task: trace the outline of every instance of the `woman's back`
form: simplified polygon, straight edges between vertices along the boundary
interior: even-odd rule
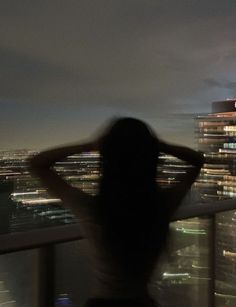
[[[128,203],[117,204],[117,200],[113,199],[110,203],[112,209],[104,209],[104,205],[100,203],[99,197],[95,198],[90,207],[84,230],[87,235],[89,248],[89,253],[95,275],[96,283],[93,288],[93,296],[97,297],[116,298],[132,298],[146,296],[148,295],[147,287],[159,256],[165,244],[168,232],[169,217],[166,209],[164,196],[159,190],[155,198],[151,196],[151,204],[149,197],[138,193],[137,197],[133,197],[133,203],[130,199]]]

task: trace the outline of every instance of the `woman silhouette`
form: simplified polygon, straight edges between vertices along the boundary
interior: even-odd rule
[[[80,219],[81,229],[89,244],[89,255],[93,260],[95,280],[90,298],[85,306],[134,307],[158,306],[148,294],[148,285],[159,256],[166,242],[170,220],[186,194],[197,177],[203,164],[203,154],[182,146],[170,145],[158,139],[147,125],[141,121],[133,118],[122,118],[112,122],[100,139],[95,141],[80,145],[72,145],[42,152],[30,160],[31,169],[42,181],[48,188],[50,192],[61,199],[65,207],[70,208]],[[100,155],[101,178],[97,196],[92,197],[80,190],[69,185],[51,168],[55,162],[73,154],[99,149]],[[161,189],[156,182],[156,176],[159,152],[167,153],[185,161],[193,166],[176,179],[177,184],[169,190]]]

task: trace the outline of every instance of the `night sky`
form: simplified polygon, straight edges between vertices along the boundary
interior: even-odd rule
[[[161,137],[193,146],[193,120],[194,114],[211,111],[211,101],[236,97],[236,0],[152,0],[106,0],[55,0],[15,0],[0,1],[0,100],[1,104],[0,121],[0,149],[19,148],[42,148],[73,141],[78,141],[94,133],[101,123],[112,116],[134,116],[145,120],[153,126]]]

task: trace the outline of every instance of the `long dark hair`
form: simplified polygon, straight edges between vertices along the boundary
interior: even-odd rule
[[[126,272],[134,276],[143,270],[143,277],[148,278],[152,269],[153,259],[159,255],[165,241],[168,225],[163,210],[162,194],[157,185],[156,180],[156,175],[159,153],[158,144],[158,140],[150,128],[142,121],[132,118],[120,118],[112,123],[102,139],[100,146],[100,150],[101,158],[100,162],[102,175],[98,197],[97,212],[97,221],[102,224],[102,236],[110,255],[112,255],[122,263],[125,268]],[[151,264],[148,271],[145,264],[148,260]]]
[[[101,171],[102,175],[100,183],[100,197],[105,203],[112,200],[114,204],[120,202],[119,206],[122,206],[122,203],[130,206],[142,196],[146,198],[156,193],[156,172],[159,154],[158,145],[158,140],[150,128],[143,122],[137,119],[131,118],[121,118],[112,122],[108,130],[105,134],[101,142],[100,147],[101,160],[100,161]]]

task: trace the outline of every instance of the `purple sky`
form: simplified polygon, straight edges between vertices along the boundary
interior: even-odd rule
[[[236,0],[229,0],[161,0],[94,1],[90,0],[51,0],[47,1],[31,0],[10,0],[0,2],[0,100],[1,104],[0,125],[1,149],[30,147],[41,148],[78,140],[94,133],[103,121],[114,115],[130,115],[141,118],[149,122],[161,137],[193,146],[193,114],[211,111],[211,101],[235,97],[236,93]]]

